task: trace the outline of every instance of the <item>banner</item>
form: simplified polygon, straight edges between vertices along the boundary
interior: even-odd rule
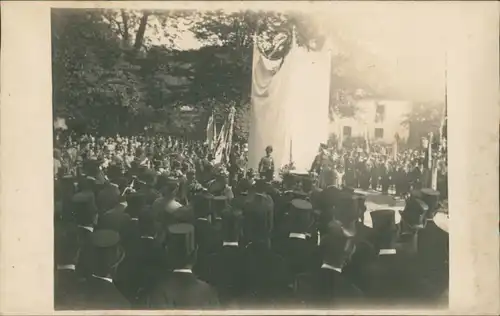
[[[289,131],[290,113],[290,108],[287,108],[288,87],[291,74],[290,69],[291,65],[288,61],[288,56],[286,56],[284,61],[279,60],[275,61],[270,60],[261,55],[254,39],[252,78],[252,84],[249,139],[248,146],[248,167],[257,170],[260,160],[265,154],[265,148],[269,145],[273,147],[273,157],[275,165],[275,169],[278,173],[279,168],[289,162],[290,148],[289,149],[290,138]]]
[[[331,57],[328,44],[320,51],[308,51],[307,48],[298,47],[293,37],[291,47],[284,60],[272,61],[261,55],[258,49],[254,45],[252,85],[251,117],[249,141],[249,167],[256,169],[260,160],[265,154],[265,147],[272,145],[276,173],[283,165],[290,163],[290,156],[297,171],[308,171],[317,153],[319,144],[327,141],[328,137],[330,90],[330,71]]]

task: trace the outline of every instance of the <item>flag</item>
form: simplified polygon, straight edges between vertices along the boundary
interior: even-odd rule
[[[365,128],[365,149],[367,153],[370,153],[370,145],[368,132],[368,128],[366,126]]]
[[[214,147],[216,139],[216,131],[214,115],[213,110],[208,120],[207,126],[206,137],[206,142],[210,151],[212,151]]]
[[[235,112],[235,108],[233,105],[230,110],[230,112],[228,118],[229,123],[227,133],[225,148],[225,154],[226,162],[230,161],[229,160],[229,157],[231,153],[232,145],[232,141],[234,125]]]

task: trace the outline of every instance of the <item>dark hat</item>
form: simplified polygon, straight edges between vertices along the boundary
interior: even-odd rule
[[[288,214],[291,221],[291,229],[295,232],[301,233],[306,231],[310,228],[312,224],[314,219],[313,212],[313,208],[310,202],[305,200],[297,199],[293,199],[290,204],[290,208]]]
[[[376,210],[369,213],[372,219],[372,226],[375,231],[386,232],[397,230],[395,212],[394,210]]]
[[[274,213],[274,204],[272,199],[266,195],[257,193],[247,200],[243,205],[245,224],[244,222],[245,235],[252,239],[267,238],[273,229]]]
[[[97,212],[97,208],[95,202],[95,195],[91,192],[79,192],[73,196],[72,201],[71,201],[73,213],[78,224],[82,225],[86,225],[93,224],[94,219]]]
[[[339,193],[335,202],[335,216],[339,221],[345,225],[351,223],[359,218],[359,197],[355,194],[348,193],[344,191]]]
[[[429,219],[432,219],[436,213],[439,207],[439,200],[440,194],[438,191],[428,188],[424,188],[422,189],[421,190],[421,199],[427,204],[428,208],[427,215],[425,216]]]
[[[313,209],[311,203],[305,200],[299,199],[293,199],[291,202],[291,209],[289,209],[293,212],[294,211],[302,212],[307,211],[312,211]]]
[[[147,169],[142,172],[143,173],[139,176],[139,180],[149,185],[154,185],[156,182],[157,175],[155,171],[153,170]]]
[[[102,229],[101,230],[97,230],[92,233],[91,236],[91,243],[94,247],[99,248],[110,248],[118,245],[120,238],[119,233],[112,230]]]
[[[325,261],[339,264],[343,264],[347,259],[355,250],[355,239],[348,233],[345,230],[339,222],[333,222],[329,224],[327,233],[322,236],[320,242],[320,248],[323,258]]]
[[[219,214],[225,209],[228,207],[228,200],[226,196],[214,196],[213,198],[212,196],[210,207],[211,207],[211,211],[209,211],[213,214]]]
[[[428,211],[428,205],[420,199],[415,197],[410,197],[406,202],[405,209],[401,212],[400,211],[401,217],[407,225],[414,229],[423,229],[425,225],[425,218]]]
[[[186,259],[191,256],[196,249],[195,242],[195,229],[193,225],[184,223],[176,224],[168,226],[168,232],[167,247],[169,256],[176,259]]]
[[[231,210],[227,209],[221,213],[222,225],[222,236],[223,240],[228,241],[237,241],[240,235],[242,227],[243,221],[243,212],[240,210]]]
[[[211,214],[211,205],[213,196],[210,193],[206,192],[201,192],[195,195],[194,195],[192,200],[191,203],[195,217],[203,217],[207,216]]]

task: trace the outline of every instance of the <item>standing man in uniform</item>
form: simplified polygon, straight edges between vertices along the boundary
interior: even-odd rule
[[[266,152],[266,156],[262,157],[259,163],[259,165],[258,169],[260,177],[266,180],[267,181],[272,181],[274,174],[275,167],[274,165],[274,161],[271,155],[273,151],[273,147],[271,146],[267,146],[265,150]]]

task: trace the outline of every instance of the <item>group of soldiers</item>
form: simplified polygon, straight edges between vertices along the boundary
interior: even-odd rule
[[[346,186],[368,190],[372,190],[379,191],[385,194],[394,194],[399,197],[404,196],[409,193],[412,189],[420,189],[430,182],[428,178],[429,176],[426,160],[426,150],[406,150],[401,152],[395,157],[390,156],[383,152],[369,152],[355,149],[347,150],[342,150],[329,148],[325,145],[321,145],[319,152],[312,164],[310,171],[320,174],[326,168],[334,170],[333,175],[338,186]],[[437,188],[442,194],[441,199],[447,199],[447,171],[446,164],[438,164]]]
[[[324,168],[321,189],[319,183],[320,179],[309,174],[289,174],[280,181],[273,180],[266,168],[238,176],[232,176],[222,167],[201,168],[181,156],[159,165],[149,159],[146,151],[132,146],[136,151],[128,164],[116,159],[106,163],[88,151],[77,155],[78,169],[59,167],[55,180],[55,309],[189,309],[212,308],[236,309],[243,308],[333,308],[407,304],[438,304],[446,294],[448,286],[448,234],[436,225],[433,219],[439,208],[440,192],[426,188],[414,188],[407,197],[406,205],[397,224],[395,210],[376,210],[366,214],[365,195],[356,193],[350,182],[339,187],[335,182],[334,170]],[[369,227],[364,224],[364,216],[371,216],[373,225]]]

